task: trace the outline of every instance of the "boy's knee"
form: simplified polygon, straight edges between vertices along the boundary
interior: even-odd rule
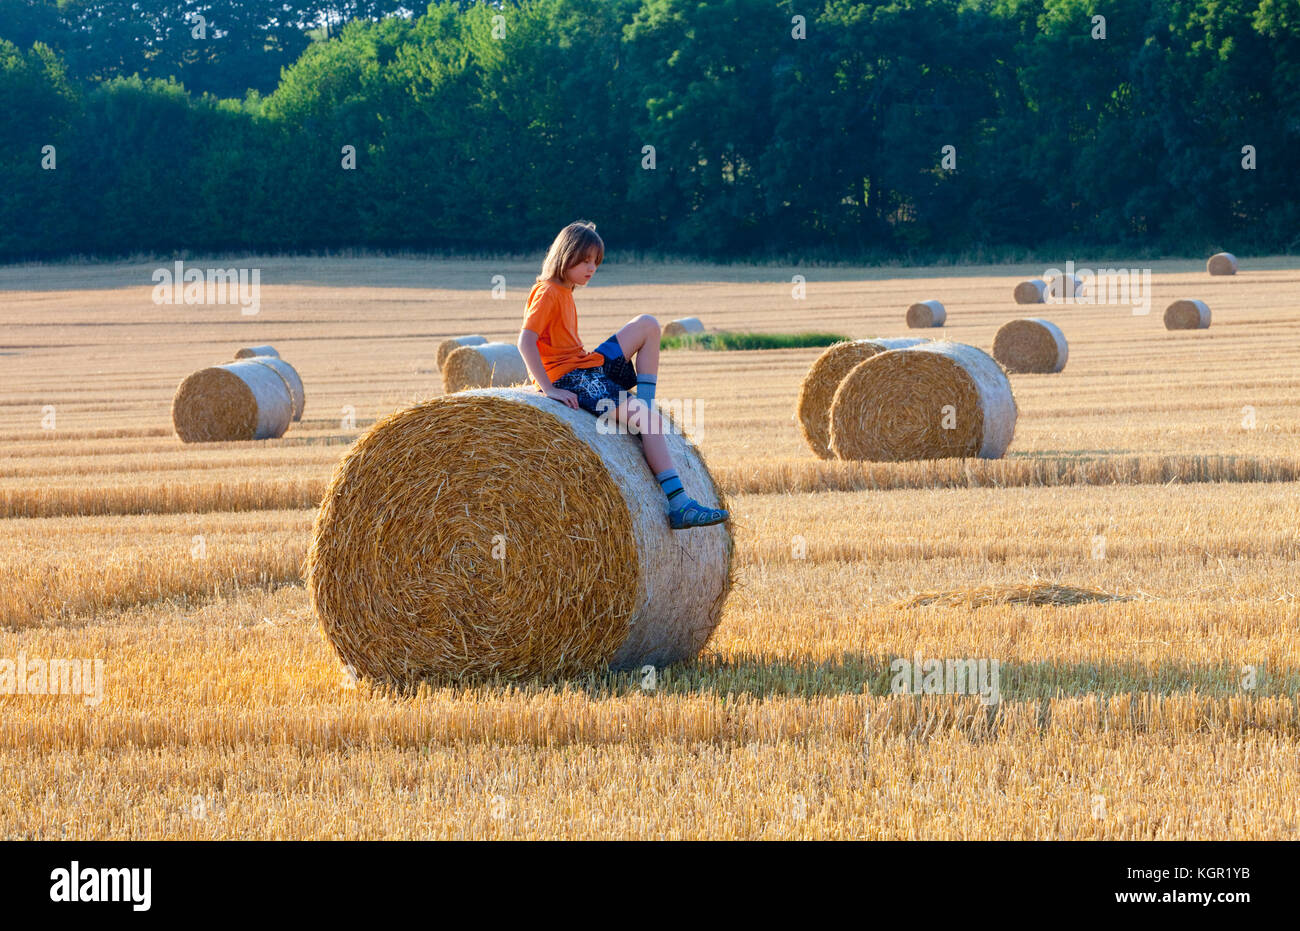
[[[661,328],[656,318],[650,315],[642,314],[636,318],[640,325],[645,328],[647,332],[651,332],[657,335],[661,334]]]

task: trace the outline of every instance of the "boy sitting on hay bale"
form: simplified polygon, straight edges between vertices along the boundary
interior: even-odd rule
[[[653,316],[638,315],[590,353],[585,351],[578,336],[574,287],[588,283],[603,260],[604,248],[592,222],[579,221],[566,226],[553,241],[527,302],[524,319],[517,345],[535,384],[545,395],[571,407],[598,414],[613,407],[620,425],[641,436],[643,455],[668,499],[670,524],[673,529],[709,526],[728,520],[727,510],[707,508],[686,494],[663,436],[663,421],[653,406],[659,356],[660,326]]]

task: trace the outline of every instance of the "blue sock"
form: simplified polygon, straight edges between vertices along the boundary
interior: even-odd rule
[[[636,392],[637,396],[648,403],[652,403],[655,398],[655,394],[657,383],[657,376],[649,374],[638,374],[637,379],[637,387]]]
[[[674,508],[689,499],[679,497],[685,494],[684,489],[676,469],[670,469],[655,475],[669,502]],[[674,501],[675,497],[680,500]]]
[[[601,354],[607,361],[614,360],[622,357],[623,353],[621,347],[617,341],[616,337],[612,337],[607,340],[596,347],[594,351]]]

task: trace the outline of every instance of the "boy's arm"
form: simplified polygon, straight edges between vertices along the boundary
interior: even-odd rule
[[[528,369],[546,396],[559,401],[574,409],[579,409],[577,395],[570,391],[556,388],[547,375],[537,345],[539,337],[537,333],[524,327],[521,331],[517,345]]]

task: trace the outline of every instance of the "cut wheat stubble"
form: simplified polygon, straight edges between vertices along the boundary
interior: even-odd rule
[[[611,668],[659,667],[696,656],[714,631],[731,582],[732,541],[726,525],[673,532],[668,526],[666,502],[643,457],[637,436],[600,433],[597,418],[526,389],[484,389],[438,398],[392,414],[363,436],[337,467],[318,514],[307,560],[307,588],[322,629],[342,660],[363,677],[399,686],[419,679],[454,680],[558,678]],[[690,439],[674,432],[666,437],[686,492],[707,506],[727,506]]]

